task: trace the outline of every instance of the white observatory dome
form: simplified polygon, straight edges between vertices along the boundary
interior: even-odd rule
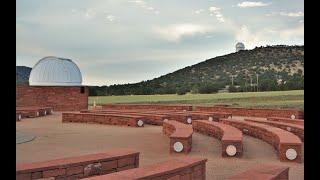
[[[39,60],[34,66],[31,71],[29,79],[29,82],[30,86],[81,86],[82,84],[82,76],[80,71],[78,67],[74,62],[69,59],[61,58],[52,56],[48,56]]]
[[[236,52],[237,52],[241,50],[245,50],[245,47],[243,43],[239,42],[236,44]]]

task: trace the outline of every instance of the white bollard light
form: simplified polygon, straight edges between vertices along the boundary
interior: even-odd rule
[[[193,123],[192,122],[192,121],[191,117],[188,117],[187,122],[189,124]]]
[[[138,120],[137,125],[140,127],[144,124],[142,120]]]
[[[183,149],[184,148],[182,143],[180,142],[175,142],[173,146],[174,150],[174,151],[179,152],[181,152]]]
[[[230,156],[234,156],[235,155],[237,151],[235,146],[233,145],[228,145],[226,149],[226,153]]]
[[[287,159],[292,160],[296,159],[297,155],[297,154],[296,150],[290,148],[290,150],[289,148],[286,152],[286,155]]]

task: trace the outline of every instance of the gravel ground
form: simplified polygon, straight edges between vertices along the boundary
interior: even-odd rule
[[[37,137],[32,141],[20,144],[16,144],[16,162],[33,162],[80,155],[101,152],[116,148],[130,148],[141,152],[140,157],[140,166],[143,166],[185,155],[175,154],[170,155],[168,145],[170,139],[162,134],[162,127],[147,125],[143,128],[124,127],[93,124],[69,123],[61,123],[61,113],[56,112],[52,115],[38,118],[28,118],[16,123],[16,130],[20,132],[31,134]],[[193,138],[192,151],[186,156],[200,156],[209,159],[206,165],[207,180],[215,179],[220,180],[248,169],[258,164],[265,163],[290,166],[289,176],[290,180],[300,180],[304,179],[304,164],[280,162],[277,158],[276,151],[268,144],[258,139],[248,136],[244,136],[244,153],[242,158],[221,158],[221,145],[218,139],[199,134],[194,132]]]

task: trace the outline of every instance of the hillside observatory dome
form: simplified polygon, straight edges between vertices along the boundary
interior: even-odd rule
[[[76,64],[71,60],[69,59],[56,57],[52,56],[48,56],[41,59],[35,64],[31,71],[29,79],[29,85],[32,86],[82,86],[82,76],[80,70]]]
[[[236,44],[236,52],[237,52],[241,50],[245,50],[245,47],[243,43],[239,42]]]

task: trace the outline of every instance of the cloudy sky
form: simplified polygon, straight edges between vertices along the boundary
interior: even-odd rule
[[[60,57],[71,58],[80,68],[83,78],[83,84],[90,85],[106,85],[137,82],[154,78],[179,69],[202,61],[206,59],[230,53],[235,51],[235,44],[239,41],[243,42],[248,50],[258,46],[282,44],[293,45],[304,45],[304,0],[276,0],[252,1],[230,0],[53,0],[17,0],[16,29],[16,64],[32,67],[42,57],[51,55]]]

